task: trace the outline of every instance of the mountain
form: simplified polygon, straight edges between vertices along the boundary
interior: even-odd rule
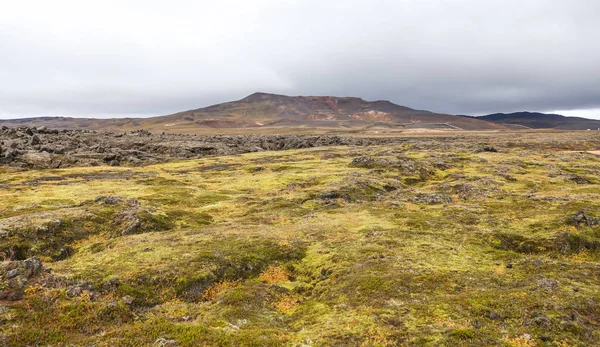
[[[512,128],[550,129],[573,130],[584,130],[591,129],[595,130],[600,128],[600,120],[596,120],[578,117],[567,117],[562,115],[531,112],[516,112],[514,113],[498,113],[477,117],[475,118],[498,123],[506,126]]]
[[[360,129],[378,127],[403,129],[408,128],[460,130],[503,130],[507,128],[495,123],[480,119],[470,118],[413,109],[386,101],[368,101],[353,97],[313,96],[291,96],[263,93],[255,93],[239,100],[158,117],[146,118],[91,119],[56,117],[45,117],[0,121],[0,125],[17,126],[46,126],[56,128],[82,128],[100,130],[130,130],[143,128],[155,132],[163,131],[172,132],[187,132],[203,128],[263,128],[270,127],[339,128]]]
[[[192,123],[198,126],[215,127],[242,127],[287,126],[340,127],[348,127],[355,128],[379,126],[386,127],[413,128],[439,128],[473,130],[502,128],[490,122],[474,121],[451,115],[434,113],[410,108],[394,104],[388,101],[366,101],[362,99],[353,97],[313,96],[291,96],[263,93],[255,93],[240,100],[183,112],[155,119],[156,122],[166,122],[170,124]]]

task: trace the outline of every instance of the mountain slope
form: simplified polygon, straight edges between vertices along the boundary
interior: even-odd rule
[[[277,127],[328,128],[351,128],[358,129],[375,127],[398,128],[413,128],[463,130],[502,130],[507,129],[501,125],[481,119],[462,117],[419,110],[397,105],[387,101],[368,101],[353,97],[313,96],[290,96],[262,93],[255,93],[239,100],[169,115],[149,118],[89,119],[56,117],[44,117],[15,120],[0,121],[1,125],[16,126],[46,126],[56,128],[81,128],[99,130],[130,130],[143,128],[155,132],[165,131],[172,132],[187,132],[200,128],[254,128]]]
[[[535,129],[551,129],[574,130],[582,130],[591,129],[595,130],[600,128],[600,120],[596,120],[577,117],[567,117],[556,114],[548,114],[532,112],[516,112],[511,114],[499,113],[477,117],[475,118],[499,123],[505,125],[515,125]]]
[[[154,119],[155,122],[192,122],[201,126],[223,127],[232,126],[252,127],[257,126],[295,126],[335,127],[344,126],[356,127],[375,126],[429,128],[458,128],[466,130],[497,129],[503,128],[493,123],[466,119],[452,115],[440,114],[419,110],[397,105],[387,101],[366,101],[360,98],[348,97],[316,96],[299,96],[293,97],[281,95],[262,93],[255,93],[240,100],[188,111]]]

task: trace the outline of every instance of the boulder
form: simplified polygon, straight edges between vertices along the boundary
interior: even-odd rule
[[[0,300],[19,300],[23,298],[24,291],[27,286],[29,281],[43,273],[44,269],[40,259],[36,257],[32,257],[22,261],[5,261],[0,264]]]
[[[37,152],[31,151],[27,151],[22,157],[22,161],[23,161],[35,167],[41,168],[45,168],[49,167],[52,162],[53,158],[51,154],[45,151]]]
[[[72,297],[76,297],[80,296],[85,292],[86,292],[91,295],[94,294],[93,287],[89,282],[85,281],[80,283],[72,285],[68,287],[66,292],[67,296]]]
[[[117,291],[120,285],[120,280],[117,278],[113,278],[103,283],[101,287],[102,291],[106,292],[107,293],[112,293]]]
[[[427,194],[421,193],[410,199],[411,202],[420,203],[424,203],[429,205],[449,203],[452,202],[452,198],[450,196],[441,194]]]
[[[102,203],[108,205],[115,205],[126,201],[125,199],[120,197],[114,196],[99,196],[95,198],[95,202],[98,203]]]
[[[19,275],[19,269],[11,269],[13,270],[9,270],[6,274],[6,278],[8,279],[11,279]]]
[[[41,139],[39,135],[37,134],[33,134],[30,139],[29,142],[29,144],[33,146],[37,145],[41,143]]]
[[[28,278],[38,275],[43,272],[44,269],[41,260],[37,257],[32,257],[23,261],[23,275]]]
[[[376,160],[371,157],[367,156],[361,156],[351,160],[353,161],[349,164],[352,166],[362,167],[371,168],[375,166],[376,162]]]
[[[574,174],[567,176],[567,179],[577,184],[583,185],[584,184],[590,184],[591,182],[586,178],[582,176]]]
[[[600,218],[594,218],[586,214],[585,210],[579,210],[577,213],[569,217],[568,220],[570,224],[577,225],[583,223],[589,226],[599,225],[600,223]]]

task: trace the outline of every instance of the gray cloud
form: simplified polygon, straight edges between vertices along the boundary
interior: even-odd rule
[[[368,99],[388,99],[399,104],[446,113],[475,114],[504,111],[529,110],[543,111],[600,109],[600,44],[596,37],[600,26],[595,17],[600,11],[600,2],[564,0],[510,0],[414,1],[410,0],[334,1],[274,1],[264,0],[242,1],[24,1],[3,2],[0,6],[0,112],[1,118],[48,115],[115,117],[161,115],[239,98],[255,91],[262,91],[298,95],[333,95],[358,96]]]

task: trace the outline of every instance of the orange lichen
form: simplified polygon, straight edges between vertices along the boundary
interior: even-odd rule
[[[285,294],[281,296],[279,300],[273,303],[273,306],[279,311],[284,313],[288,313],[294,310],[301,302],[300,298],[290,295]]]
[[[219,296],[220,294],[228,290],[239,286],[240,284],[239,282],[233,281],[225,281],[217,283],[210,287],[204,292],[203,297],[206,300],[212,300]]]
[[[266,283],[271,284],[277,283],[289,280],[289,275],[287,270],[281,267],[275,266],[270,266],[261,273],[259,277],[262,281]]]

